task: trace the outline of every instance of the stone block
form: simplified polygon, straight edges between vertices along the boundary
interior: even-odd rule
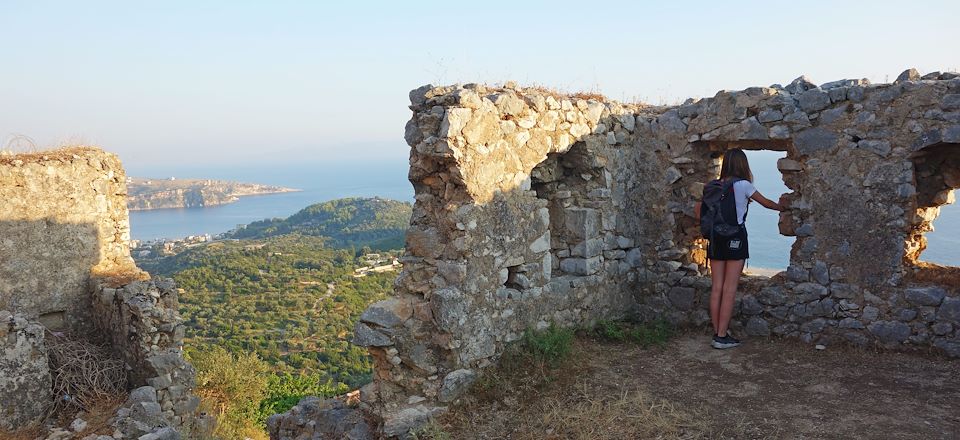
[[[942,321],[951,322],[956,324],[960,323],[960,297],[956,298],[952,297],[948,297],[943,299],[942,303],[938,310],[937,319]]]
[[[360,316],[360,321],[365,323],[387,328],[397,327],[412,316],[413,308],[409,300],[394,297],[371,304]]]
[[[672,287],[667,295],[670,302],[675,308],[683,311],[687,311],[693,308],[693,305],[696,294],[696,289],[685,287]]]
[[[576,240],[583,240],[598,237],[601,223],[600,213],[598,210],[590,208],[572,207],[564,210],[564,216],[567,235]]]
[[[817,261],[814,265],[810,272],[811,278],[816,282],[822,285],[829,285],[829,271],[828,267],[825,263],[821,261]]]
[[[861,322],[856,319],[851,317],[847,317],[839,321],[840,322],[836,325],[840,328],[851,329],[862,329],[866,327]]]
[[[353,344],[364,347],[376,347],[389,346],[393,344],[390,337],[379,332],[362,323],[357,323],[352,341]]]
[[[920,73],[915,68],[911,68],[904,71],[899,75],[895,81],[896,82],[913,81],[917,81],[921,79]]]
[[[602,238],[592,238],[581,242],[573,246],[571,250],[571,256],[577,257],[590,258],[600,255],[604,247]]]
[[[818,318],[811,321],[804,323],[800,326],[800,331],[803,332],[817,334],[821,333],[825,329],[827,324],[826,319]]]
[[[796,172],[803,171],[803,167],[801,163],[797,161],[790,159],[786,158],[778,159],[777,164],[778,170],[782,172]]]
[[[855,286],[850,284],[840,283],[832,283],[830,286],[830,294],[833,298],[838,299],[855,299],[859,293],[859,289]]]
[[[877,338],[882,343],[886,345],[902,343],[910,336],[911,332],[910,326],[903,322],[891,321],[878,321],[872,323],[867,326],[867,330]]]
[[[829,291],[826,287],[820,284],[807,282],[799,284],[794,288],[794,292],[797,296],[797,301],[802,302],[807,302],[819,299],[819,298],[827,295]]]
[[[601,261],[600,257],[593,257],[591,258],[565,258],[560,261],[560,269],[564,272],[575,275],[585,276],[594,274],[601,268]]]
[[[392,438],[396,437],[405,438],[409,435],[410,431],[420,427],[427,423],[431,418],[445,411],[446,407],[428,407],[422,404],[413,407],[405,408],[384,414],[383,421],[382,434],[388,438]]]
[[[459,369],[447,374],[444,378],[438,396],[439,402],[451,402],[464,393],[477,378],[477,374],[473,370],[463,369]]]
[[[942,138],[943,142],[954,143],[960,143],[960,125],[953,125],[953,126],[942,128]]]
[[[960,109],[960,94],[947,94],[942,97],[941,103],[941,108],[945,110],[955,110]]]
[[[741,300],[741,312],[746,315],[757,315],[763,312],[764,308],[758,299],[752,295],[744,295]]]
[[[778,121],[783,119],[783,115],[779,110],[773,109],[765,109],[759,113],[757,117],[758,121],[762,123],[773,122]]]
[[[820,127],[812,127],[799,132],[794,138],[794,145],[798,153],[802,155],[809,155],[835,147],[839,139],[836,133]]]
[[[751,336],[769,336],[771,332],[769,326],[768,322],[762,318],[758,316],[752,316],[748,321],[745,329],[747,334]]]
[[[939,306],[945,297],[947,292],[942,287],[933,287],[925,287],[909,288],[904,290],[904,298],[909,302],[915,305],[922,306]]]
[[[770,286],[762,289],[756,297],[757,301],[763,304],[774,306],[786,304],[787,300],[787,295],[785,289],[780,286]]]
[[[802,92],[797,98],[800,108],[809,113],[816,112],[825,109],[831,102],[828,92],[827,92],[818,88]]]

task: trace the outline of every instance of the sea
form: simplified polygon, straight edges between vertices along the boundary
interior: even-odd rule
[[[159,178],[175,177],[179,178],[218,179],[284,186],[303,190],[298,192],[242,197],[235,203],[213,207],[135,211],[130,212],[131,236],[138,240],[174,239],[194,235],[222,233],[253,221],[271,218],[285,218],[314,203],[345,197],[378,197],[413,202],[413,189],[407,178],[408,162],[404,159],[391,160],[237,167],[152,168],[128,170],[129,176]],[[750,256],[747,269],[759,272],[774,272],[786,268],[794,238],[780,235],[777,226],[779,214],[753,203],[750,209],[747,222],[750,241]],[[945,265],[960,266],[960,203],[941,207],[941,214],[934,223],[935,230],[927,234],[928,247],[921,256],[922,260]],[[775,200],[788,191],[775,164],[785,153],[770,151],[748,151],[748,156],[755,179],[755,187],[768,198]]]

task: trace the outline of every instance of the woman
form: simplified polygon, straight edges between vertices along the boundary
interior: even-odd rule
[[[749,257],[746,228],[744,224],[749,201],[754,200],[770,210],[785,211],[783,206],[766,198],[753,187],[753,176],[746,156],[741,149],[731,149],[724,153],[719,180],[723,183],[733,182],[732,186],[736,210],[736,217],[741,231],[730,237],[714,237],[713,242],[709,243],[707,256],[710,261],[712,284],[710,303],[710,313],[714,329],[714,334],[711,346],[718,349],[737,347],[741,342],[728,333],[728,329],[731,318],[740,276],[745,264],[745,260]],[[700,219],[701,203],[695,206],[695,218]]]

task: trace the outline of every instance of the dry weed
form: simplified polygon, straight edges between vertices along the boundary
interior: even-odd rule
[[[103,268],[95,268],[91,271],[91,275],[104,285],[111,288],[118,288],[135,281],[145,281],[150,279],[150,274],[134,266],[115,266],[107,269]]]
[[[529,420],[528,430],[532,436],[540,432],[560,438],[579,439],[617,439],[636,438],[689,439],[704,438],[707,429],[702,417],[689,411],[682,410],[676,405],[667,401],[653,398],[639,389],[625,390],[618,394],[606,394],[586,382],[581,382],[572,392],[561,398],[544,400],[541,405],[542,417]]]
[[[95,147],[87,146],[70,146],[47,150],[39,149],[31,149],[27,151],[3,150],[0,156],[0,164],[8,165],[18,161],[18,163],[25,163],[51,161],[65,161],[72,160],[75,156],[79,156],[92,151],[99,151]]]
[[[0,439],[9,440],[34,440],[44,437],[44,431],[41,426],[37,425],[24,427],[12,432],[8,432],[0,429]]]
[[[607,376],[607,360],[594,358],[586,353],[585,344],[593,344],[589,339],[579,339],[574,343],[572,356],[555,368],[520,358],[505,357],[498,367],[484,373],[469,395],[459,402],[427,430],[418,434],[419,439],[471,438],[476,439],[630,439],[636,438],[691,439],[706,438],[707,429],[700,414],[683,409],[670,402],[652,397],[639,388],[622,389],[614,384],[597,382],[598,378]]]
[[[52,334],[46,341],[49,356],[55,402],[53,414],[57,415],[79,411],[91,411],[100,406],[105,402],[111,402],[118,396],[125,394],[127,385],[127,378],[124,364],[121,360],[114,358],[107,349],[84,341],[74,340],[62,335]]]

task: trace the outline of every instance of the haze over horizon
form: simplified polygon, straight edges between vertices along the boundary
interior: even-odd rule
[[[0,71],[0,149],[16,135],[27,135],[39,146],[82,141],[118,153],[129,170],[141,170],[362,161],[406,161],[408,150],[401,136],[409,114],[407,92],[421,85],[514,80],[526,85],[539,84],[567,91],[596,90],[614,99],[676,104],[688,97],[712,96],[718,90],[788,82],[804,73],[816,82],[865,77],[874,82],[892,81],[902,70],[913,66],[923,72],[960,69],[960,52],[950,49],[950,42],[960,41],[960,29],[953,22],[960,14],[960,3],[941,1],[857,4],[811,1],[798,8],[795,3],[750,1],[729,5],[703,1],[647,5],[636,2],[611,2],[584,7],[583,2],[485,2],[479,8],[430,1],[405,4],[374,2],[329,5],[304,2],[168,2],[153,4],[118,2],[5,1],[0,7],[0,55],[5,65]]]

